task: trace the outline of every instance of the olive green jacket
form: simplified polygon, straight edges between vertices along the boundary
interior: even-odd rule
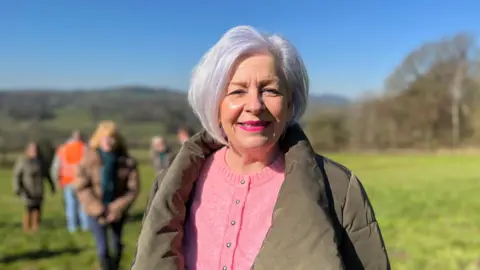
[[[295,125],[287,129],[285,136],[279,143],[285,156],[285,179],[278,196],[274,209],[272,226],[267,235],[253,265],[253,270],[305,270],[320,269],[324,270],[351,269],[391,269],[383,239],[370,202],[358,178],[344,167],[315,153],[305,135],[299,126]],[[221,147],[205,132],[201,132],[185,143],[171,166],[157,177],[151,190],[139,237],[134,261],[132,265],[132,270],[168,270],[185,269],[182,251],[182,242],[185,221],[194,185],[207,157]]]
[[[44,196],[44,182],[46,179],[49,183],[52,193],[55,192],[55,185],[51,179],[46,176],[46,173],[43,169],[43,165],[41,160],[34,160],[22,155],[17,160],[15,164],[12,177],[14,193],[22,197],[27,205],[32,206],[39,206],[42,204]]]

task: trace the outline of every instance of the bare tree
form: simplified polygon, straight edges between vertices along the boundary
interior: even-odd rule
[[[462,108],[466,108],[464,101],[465,81],[469,78],[473,65],[476,60],[476,49],[474,36],[467,34],[461,33],[451,37],[444,38],[438,41],[426,43],[410,53],[386,80],[386,89],[389,96],[403,102],[403,107],[410,112],[405,128],[415,131],[412,136],[421,136],[426,140],[443,140],[439,137],[447,127],[450,131],[450,141],[454,147],[459,145],[461,139],[462,121]],[[444,112],[447,101],[450,108],[449,112]],[[431,141],[426,143],[431,146]],[[446,121],[447,117],[451,120]]]
[[[462,87],[465,75],[466,69],[465,61],[460,61],[452,83],[451,88],[452,101],[451,103],[452,139],[452,144],[454,147],[458,146],[460,138],[460,113],[462,93]]]

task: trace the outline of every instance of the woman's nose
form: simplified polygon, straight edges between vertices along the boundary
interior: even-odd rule
[[[256,113],[261,112],[264,108],[264,104],[261,95],[260,96],[256,90],[255,93],[252,93],[248,95],[248,99],[245,108],[252,113]]]

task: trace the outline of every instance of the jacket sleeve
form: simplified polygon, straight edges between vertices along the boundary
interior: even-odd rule
[[[172,153],[169,158],[169,164],[170,166],[173,162],[177,154],[178,153]]]
[[[76,192],[78,199],[80,203],[84,208],[86,213],[91,216],[96,217],[100,216],[105,211],[105,207],[100,200],[94,196],[93,191],[92,181],[87,169],[88,165],[85,158],[77,167],[76,178],[74,182],[73,181],[73,186]]]
[[[371,204],[365,190],[357,177],[352,174],[348,187],[347,193],[343,210],[343,225],[348,235],[350,241],[354,248],[354,254],[343,254],[347,269],[386,270],[391,269],[386,249],[380,229]],[[348,264],[356,264],[350,267],[348,268]]]
[[[15,194],[20,194],[22,191],[22,187],[23,167],[23,160],[22,158],[18,158],[15,163],[13,170],[12,178],[13,190]]]
[[[143,224],[145,219],[149,210],[150,210],[152,203],[154,197],[158,190],[159,186],[159,178],[163,177],[160,175],[156,177],[155,177],[154,181],[150,189],[145,208],[142,220],[142,226]]]
[[[42,169],[44,178],[49,183],[52,193],[55,193],[57,188],[57,184],[55,180],[53,180],[49,169],[51,168],[48,168],[48,164],[46,165],[42,165]]]
[[[60,163],[60,159],[57,152],[57,154],[54,157],[52,164],[50,168],[50,174],[53,181],[58,185],[59,183],[59,176]]]
[[[109,210],[115,211],[122,216],[126,212],[133,203],[137,197],[139,193],[140,187],[139,173],[136,162],[133,159],[128,162],[132,162],[131,167],[131,171],[128,177],[127,186],[127,190],[125,194],[115,199],[109,206]]]
[[[155,208],[155,203],[160,203],[161,198],[161,182],[165,174],[166,170],[165,170],[157,176],[150,190],[142,222],[142,228],[137,243],[134,259],[132,263],[131,270],[152,270],[156,269],[161,270],[172,270],[185,269],[178,266],[179,262],[178,257],[172,253],[170,244],[175,237],[176,239],[176,234],[173,227],[178,226],[184,226],[178,222],[173,221],[170,224],[159,218]]]

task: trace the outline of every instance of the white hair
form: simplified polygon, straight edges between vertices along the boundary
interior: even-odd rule
[[[218,116],[219,105],[228,82],[231,69],[239,57],[250,54],[268,52],[275,58],[275,62],[282,74],[280,74],[281,85],[285,86],[291,92],[293,109],[292,119],[288,124],[290,125],[298,121],[305,112],[309,91],[309,81],[307,72],[302,59],[294,46],[287,40],[277,35],[262,33],[250,26],[237,26],[227,31],[222,37],[202,58],[193,71],[188,94],[188,100],[191,107],[205,129],[214,139],[223,144],[228,144],[219,125]]]
[[[154,136],[153,138],[152,136],[151,143],[152,147],[156,145],[159,142],[165,139],[161,136]]]

